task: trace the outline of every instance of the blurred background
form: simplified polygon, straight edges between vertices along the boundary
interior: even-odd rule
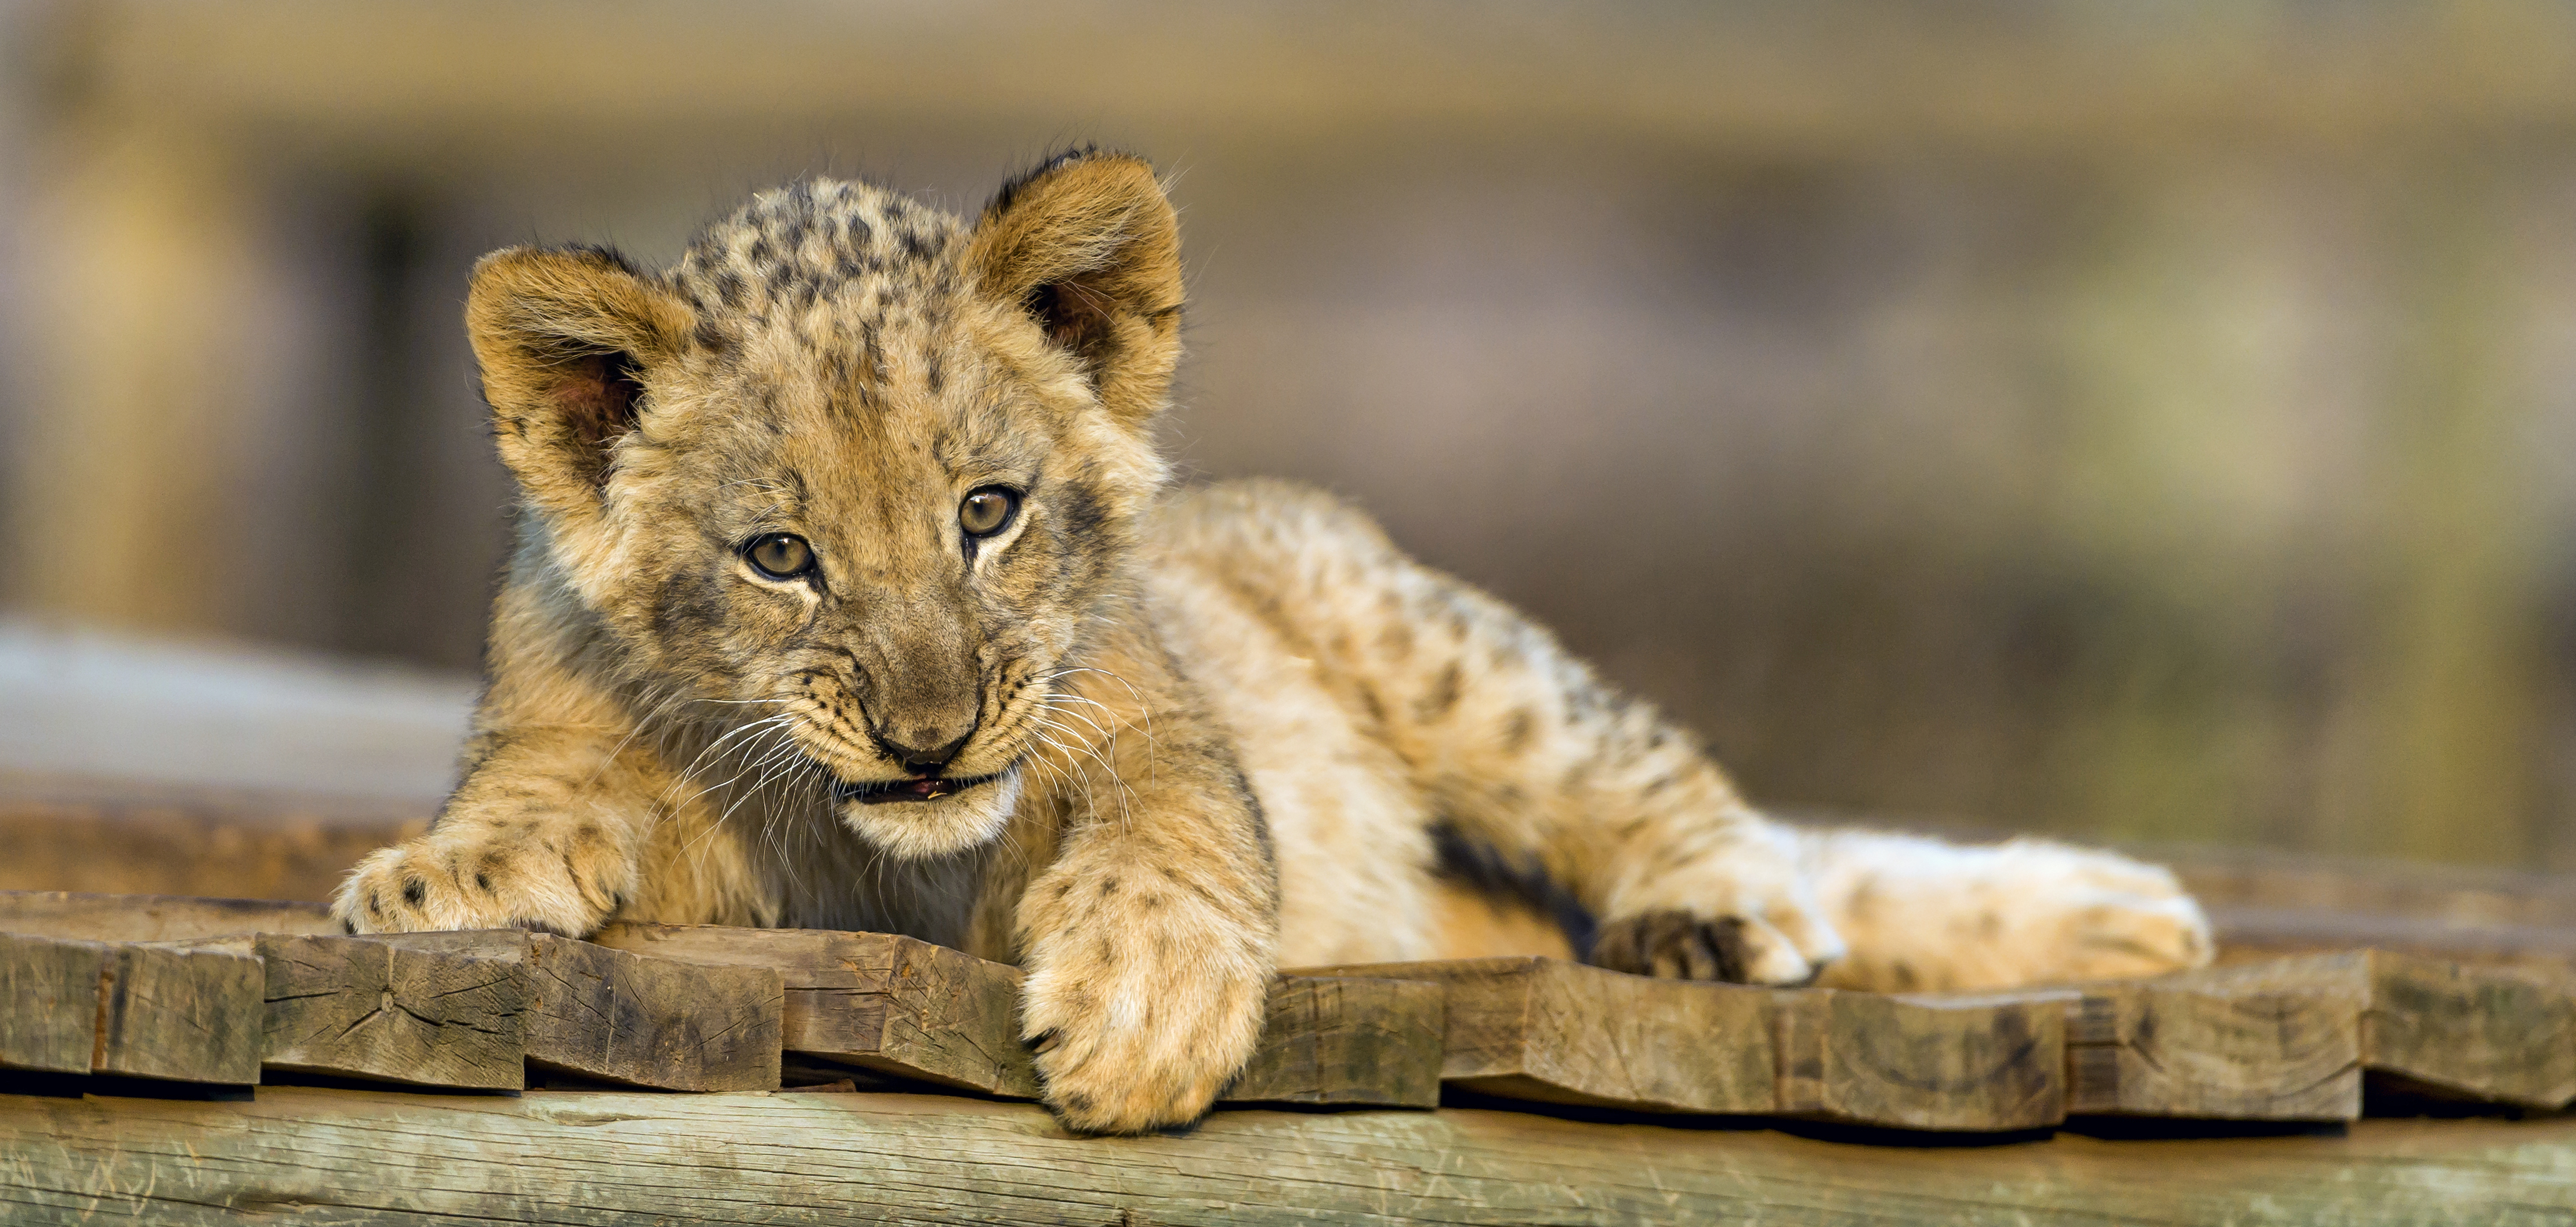
[[[2159,844],[2234,845],[2523,869],[2576,868],[2576,8],[2533,0],[2469,2],[1495,3],[561,3],[19,0],[0,15],[0,756],[17,795],[167,819],[159,845],[199,848],[207,809],[294,827],[316,866],[434,808],[467,704],[511,491],[490,451],[458,316],[470,261],[506,243],[608,242],[657,265],[752,189],[809,173],[868,176],[971,213],[1001,178],[1066,142],[1098,141],[1152,156],[1181,206],[1193,304],[1170,447],[1194,477],[1288,474],[1353,496],[1419,554],[1533,611],[1609,674],[1701,730],[1755,798],[1787,809]],[[79,885],[90,859],[0,834],[13,885]],[[193,893],[310,892],[291,877]]]

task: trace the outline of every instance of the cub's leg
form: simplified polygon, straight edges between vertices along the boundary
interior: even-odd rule
[[[1746,806],[1692,738],[1643,703],[1610,689],[1543,630],[1491,597],[1402,556],[1367,519],[1323,495],[1275,482],[1202,490],[1172,509],[1174,561],[1206,571],[1262,616],[1344,697],[1356,720],[1394,750],[1449,833],[1519,869],[1536,870],[1568,889],[1599,921],[1593,962],[1648,974],[1786,984],[1806,979],[1851,952],[1851,966],[1827,982],[1855,986],[1978,987],[2172,970],[2208,960],[2208,926],[2168,873],[2115,856],[2027,840],[1983,850],[1859,833],[1815,835],[1766,820]]]
[[[1022,1030],[1036,1047],[1048,1101],[1077,1130],[1128,1133],[1195,1121],[1251,1056],[1260,1031],[1277,945],[1278,889],[1260,811],[1228,746],[1228,736],[1148,632],[1127,629],[1087,656],[1039,717],[1044,734],[1027,767],[1030,792],[1021,810],[1045,818],[1045,831],[1016,829],[986,889],[994,904],[1013,893],[1011,950],[1025,968]]]
[[[1917,836],[1857,830],[1799,831],[1804,861],[1828,912],[1851,946],[1849,956],[1825,970],[1823,984],[1886,991],[1977,989],[2151,975],[2206,964],[2214,953],[2208,922],[2169,870],[2110,853],[2026,838],[1991,846],[1963,847]]]
[[[1405,558],[1363,517],[1322,494],[1280,482],[1217,486],[1182,497],[1166,513],[1169,562],[1200,571],[1271,626],[1302,666],[1339,697],[1352,720],[1402,761],[1426,807],[1455,837],[1519,870],[1539,872],[1569,890],[1601,923],[1596,962],[1661,975],[1774,983],[1802,982],[1844,949],[1801,868],[1795,835],[1750,810],[1688,734],[1665,723],[1650,706],[1610,690],[1548,634],[1497,600]]]
[[[465,753],[471,766],[428,833],[369,855],[356,866],[335,897],[334,914],[352,933],[518,927],[576,936],[591,934],[614,915],[672,922],[776,923],[754,865],[705,797],[688,796],[616,705],[586,693],[580,682],[557,674],[547,688],[514,687],[506,670],[488,695]],[[542,708],[522,698],[532,690],[546,698]]]

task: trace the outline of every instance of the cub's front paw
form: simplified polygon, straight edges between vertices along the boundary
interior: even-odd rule
[[[592,823],[552,832],[533,822],[501,825],[443,823],[441,827],[407,842],[372,853],[355,867],[334,900],[333,913],[351,933],[525,927],[577,937],[595,932],[633,890],[633,860],[606,831]]]
[[[1127,942],[1090,936],[1069,936],[1058,943],[1062,948],[1033,958],[1024,1001],[1024,1030],[1035,1047],[1047,1102],[1069,1127],[1082,1132],[1128,1134],[1195,1122],[1248,1060],[1258,1040],[1267,996],[1268,970],[1255,959],[1195,957],[1164,942]]]

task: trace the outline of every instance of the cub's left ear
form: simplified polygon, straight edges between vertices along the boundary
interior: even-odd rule
[[[1148,164],[1130,155],[1084,150],[1059,156],[1003,188],[983,212],[967,252],[967,268],[984,293],[1017,306],[1038,321],[1052,342],[1069,350],[1086,366],[1105,408],[1133,425],[1160,411],[1179,352],[1178,323],[1183,294],[1176,216]]]

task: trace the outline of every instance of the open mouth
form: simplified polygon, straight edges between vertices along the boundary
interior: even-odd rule
[[[890,781],[856,784],[835,780],[830,787],[835,802],[855,800],[869,805],[900,802],[924,802],[955,794],[999,779],[998,774],[964,778],[920,777]]]

